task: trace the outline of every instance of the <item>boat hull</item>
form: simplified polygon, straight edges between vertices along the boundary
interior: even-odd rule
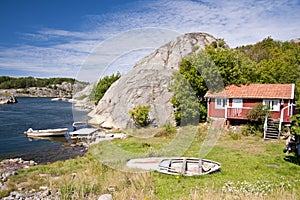
[[[31,129],[27,129],[29,130],[23,133],[28,137],[52,137],[63,136],[67,133],[68,129],[66,128],[52,129],[38,130],[34,130],[30,128]]]
[[[87,123],[85,122],[75,122],[71,125],[73,126],[73,131],[74,131],[85,128],[89,128]]]
[[[138,158],[129,160],[126,164],[129,168],[144,170],[155,170],[161,173],[172,175],[195,176],[203,175],[215,172],[221,170],[221,165],[214,161],[203,159],[195,158],[173,157],[153,157],[149,158]]]
[[[158,168],[158,172],[173,175],[194,176],[203,175],[215,172],[221,170],[221,165],[218,163],[214,161],[204,159],[194,158],[172,158],[170,159],[163,159],[159,164]]]

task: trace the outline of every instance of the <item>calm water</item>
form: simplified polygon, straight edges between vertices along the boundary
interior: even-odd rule
[[[18,104],[0,105],[0,159],[4,158],[21,157],[25,159],[32,159],[38,162],[42,163],[69,158],[82,154],[79,147],[70,147],[70,141],[64,138],[57,138],[54,140],[31,140],[24,136],[23,132],[29,128],[38,129],[59,128],[63,128],[65,127],[72,131],[72,125],[73,121],[86,120],[86,116],[87,112],[72,109],[72,103],[57,101],[53,101],[49,98],[18,98]]]

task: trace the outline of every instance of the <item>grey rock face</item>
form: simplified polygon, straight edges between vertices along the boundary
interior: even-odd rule
[[[170,100],[174,94],[168,90],[168,85],[171,80],[172,72],[179,69],[179,66],[182,59],[191,54],[202,50],[208,45],[217,40],[211,35],[204,33],[189,33],[178,37],[177,39],[166,44],[161,47],[148,56],[139,61],[132,70],[122,77],[112,85],[99,102],[97,106],[89,115],[91,118],[90,123],[98,125],[104,128],[120,128],[122,129],[134,126],[129,115],[129,110],[130,110],[138,105],[150,105],[150,120],[152,124],[161,125],[168,123],[168,122],[174,124],[173,108]]]

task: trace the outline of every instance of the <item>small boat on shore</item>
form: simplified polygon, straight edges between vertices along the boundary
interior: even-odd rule
[[[85,128],[88,128],[88,124],[86,122],[80,121],[76,121],[78,122],[75,122],[72,124],[73,128],[74,131]]]
[[[158,166],[158,172],[173,175],[195,176],[199,175],[203,175],[215,172],[221,170],[221,165],[218,163],[214,161],[204,159],[194,158],[169,158],[161,160]]]
[[[28,130],[24,132],[25,135],[29,137],[50,137],[59,136],[63,136],[67,133],[68,129],[69,128],[64,128],[50,129],[38,130],[34,130],[31,128],[28,129]]]

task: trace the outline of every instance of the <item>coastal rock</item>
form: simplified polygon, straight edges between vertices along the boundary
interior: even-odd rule
[[[168,85],[171,80],[172,72],[179,69],[180,62],[187,56],[200,51],[213,42],[218,42],[218,40],[211,35],[204,33],[189,33],[178,37],[178,38],[164,45],[149,55],[138,62],[133,68],[133,69],[123,76],[110,87],[93,111],[88,114],[92,119],[88,122],[105,128],[122,129],[135,126],[134,125],[128,114],[130,110],[138,105],[150,105],[151,109],[149,115],[151,123],[159,126],[168,123],[175,123],[174,118],[173,107],[170,100],[174,94],[168,90]]]
[[[6,197],[3,198],[3,200],[42,200],[59,199],[59,195],[57,194],[52,194],[50,190],[47,190],[49,189],[43,191],[32,193],[22,193],[15,191],[10,192],[10,195]]]
[[[7,97],[2,96],[4,97],[0,97],[0,104],[13,104],[18,102],[16,98],[14,97],[16,96],[11,95]]]
[[[0,189],[5,189],[5,185],[4,184],[8,179],[8,177],[13,175],[17,174],[17,171],[21,169],[25,169],[35,165],[38,164],[33,161],[25,161],[20,158],[16,158],[14,159],[7,159],[0,162]]]

